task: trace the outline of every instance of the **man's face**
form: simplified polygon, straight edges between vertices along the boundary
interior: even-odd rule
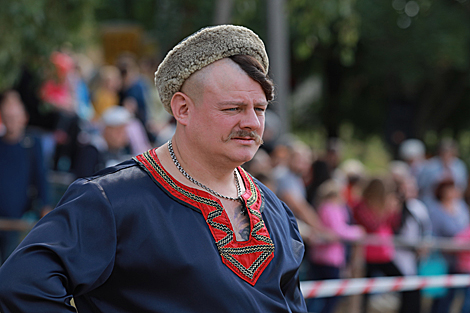
[[[222,59],[210,65],[205,74],[202,85],[202,92],[192,98],[194,103],[190,108],[190,115],[187,130],[192,142],[198,146],[200,153],[210,160],[228,162],[232,165],[238,166],[250,160],[259,148],[264,129],[265,117],[265,111],[267,107],[266,97],[260,85],[248,76],[236,63],[229,59]]]
[[[23,134],[27,124],[28,120],[27,114],[22,106],[21,99],[20,101],[19,96],[14,93],[7,94],[5,99],[0,113],[2,117],[2,122],[4,123],[6,130],[5,136],[12,141],[19,140]]]
[[[106,141],[108,145],[108,150],[113,151],[119,150],[124,148],[128,145],[129,141],[129,140],[126,129],[127,125],[120,125],[116,126],[106,126],[103,132],[103,137]]]

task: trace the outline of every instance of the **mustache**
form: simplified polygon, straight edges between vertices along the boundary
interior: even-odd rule
[[[256,133],[255,131],[239,130],[237,131],[235,131],[231,132],[229,136],[223,141],[226,142],[227,142],[232,139],[238,137],[248,137],[254,139],[256,144],[258,145],[262,145],[264,142],[261,137],[261,136]]]

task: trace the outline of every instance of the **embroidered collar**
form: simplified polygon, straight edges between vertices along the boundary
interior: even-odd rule
[[[227,266],[238,276],[253,286],[274,256],[274,244],[263,221],[261,213],[264,207],[264,197],[261,190],[255,183],[250,175],[240,167],[238,169],[246,189],[242,197],[247,210],[250,221],[250,238],[246,241],[237,241],[231,223],[218,198],[205,191],[189,187],[175,180],[162,166],[156,154],[155,148],[133,158],[137,163],[146,171],[156,184],[172,197],[190,207],[202,213],[214,239],[223,263]]]

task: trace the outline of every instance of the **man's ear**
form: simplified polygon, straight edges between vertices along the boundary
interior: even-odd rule
[[[173,115],[177,122],[183,125],[187,125],[187,123],[189,115],[189,103],[191,100],[187,95],[181,92],[176,92],[173,96],[170,103]]]

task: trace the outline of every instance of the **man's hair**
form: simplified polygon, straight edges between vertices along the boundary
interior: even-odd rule
[[[455,187],[455,183],[452,178],[447,178],[440,181],[439,182],[435,188],[434,193],[435,198],[439,201],[442,201],[444,197],[444,191],[450,187]]]
[[[397,187],[393,181],[390,177],[373,177],[368,183],[363,190],[362,197],[366,204],[370,206],[374,206],[377,208],[381,209],[385,208],[385,204],[387,196],[395,192]]]
[[[233,61],[238,64],[243,71],[247,73],[247,75],[258,83],[259,83],[262,89],[266,96],[268,102],[274,99],[274,85],[271,79],[265,74],[261,65],[257,60],[250,56],[246,55],[234,55],[229,57]]]

